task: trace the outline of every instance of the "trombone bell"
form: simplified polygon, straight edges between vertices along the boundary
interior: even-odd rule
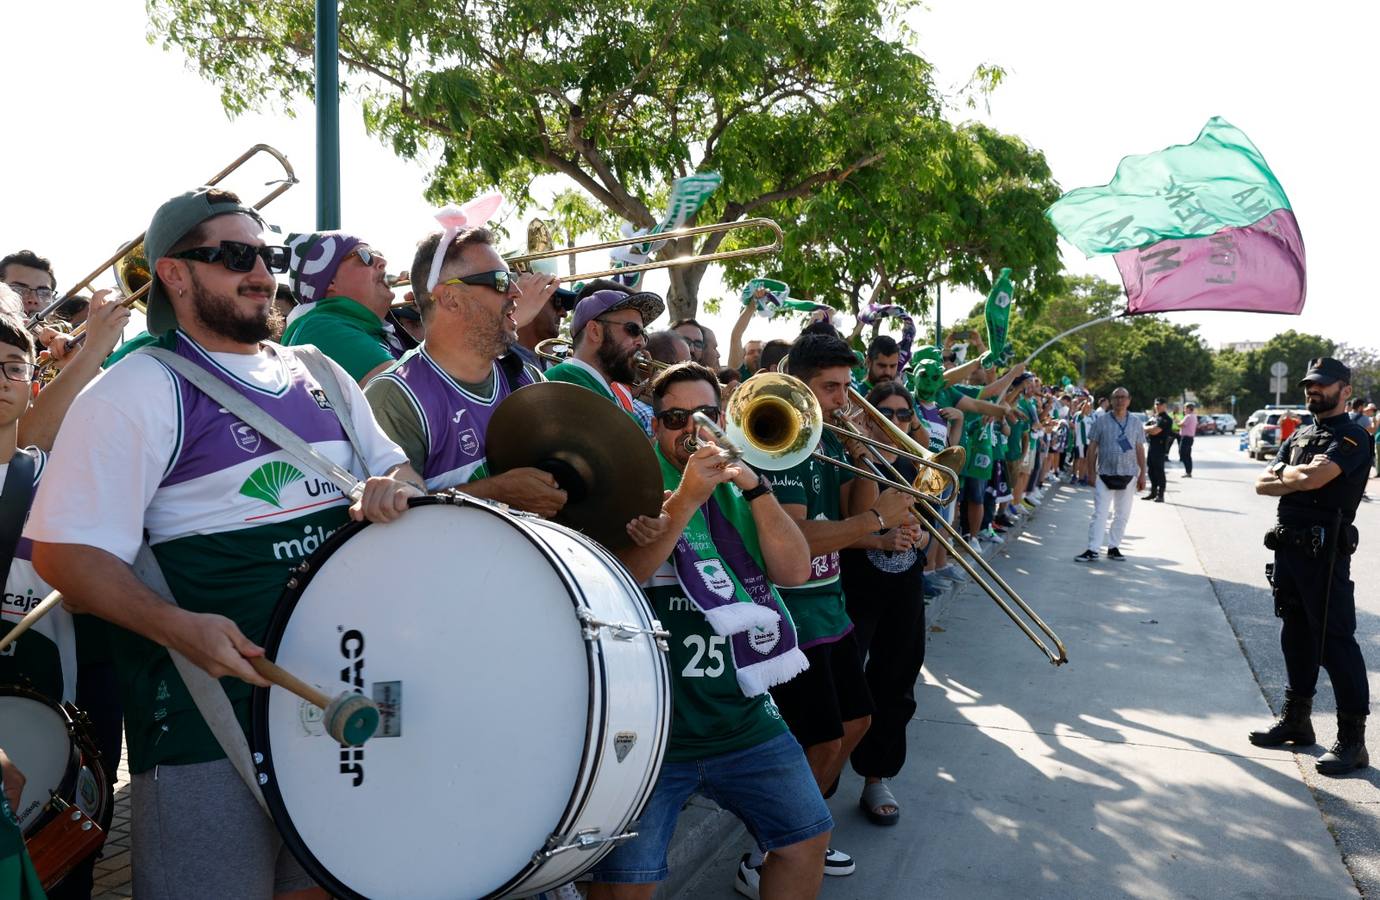
[[[784,470],[795,466],[811,456],[821,436],[823,419],[822,412],[815,396],[804,383],[788,375],[761,373],[742,383],[734,392],[725,411],[726,431],[730,440],[741,449],[743,460],[754,467],[769,470]]]

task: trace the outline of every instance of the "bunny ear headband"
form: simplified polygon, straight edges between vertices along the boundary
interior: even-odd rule
[[[437,211],[435,217],[444,230],[433,256],[426,287],[429,294],[436,287],[448,248],[460,232],[465,229],[485,226],[504,203],[503,194],[495,192],[470,201],[459,207],[449,204]]]

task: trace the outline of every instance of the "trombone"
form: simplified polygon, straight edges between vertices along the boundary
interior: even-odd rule
[[[737,389],[725,409],[726,433],[735,454],[756,469],[785,470],[811,457],[912,495],[928,516],[917,516],[921,525],[1056,667],[1067,662],[1067,652],[1060,638],[1018,594],[931,504],[935,497],[920,485],[921,479],[910,485],[880,454],[877,442],[859,435],[850,425],[830,426],[825,424],[817,399],[805,383],[785,373],[763,373],[750,378]],[[868,470],[850,465],[813,449],[826,426],[866,445],[871,456]],[[943,453],[928,459],[894,446],[881,444],[887,451],[913,458],[957,484],[957,472],[938,462]],[[859,396],[853,402],[892,435],[892,429],[916,449],[921,449]],[[1022,619],[1012,604],[1030,621]]]
[[[749,247],[704,254],[695,254],[593,272],[558,276],[560,282],[587,281],[614,275],[630,274],[657,269],[735,259],[777,252],[783,248],[783,232],[776,222],[767,218],[752,218],[733,222],[727,222],[677,229],[656,234],[641,235],[572,248],[556,248],[509,257],[506,261],[514,268],[529,269],[531,262],[550,258],[636,245],[667,242],[709,234],[718,234],[754,228],[765,229],[773,235],[771,242]]]
[[[141,234],[120,246],[115,253],[59,297],[31,316],[28,323],[31,327],[67,300],[88,286],[108,268],[114,268],[117,280],[127,295],[120,301],[123,306],[133,306],[141,301],[151,287],[151,263],[144,257],[143,241],[145,234]],[[252,206],[257,209],[264,207],[299,182],[289,161],[283,153],[266,144],[255,144],[228,165],[205,182],[206,186],[215,186],[257,154],[265,153],[274,158],[284,169],[284,178],[266,183],[275,187]],[[70,333],[75,338],[85,331],[85,322]]]

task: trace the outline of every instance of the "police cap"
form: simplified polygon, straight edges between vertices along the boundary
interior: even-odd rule
[[[1351,384],[1351,372],[1350,368],[1335,358],[1327,357],[1321,357],[1310,360],[1307,372],[1297,385],[1302,386],[1309,383],[1329,385],[1339,381]]]

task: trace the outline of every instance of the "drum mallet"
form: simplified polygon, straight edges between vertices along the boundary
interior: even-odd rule
[[[323,710],[323,725],[327,734],[342,744],[361,747],[376,731],[381,720],[377,704],[371,699],[355,692],[345,692],[333,699],[264,657],[249,657],[248,661],[258,674],[273,684],[285,689]]]
[[[63,602],[62,594],[54,590],[42,600],[6,633],[0,639],[0,654],[4,651],[32,626]]]

